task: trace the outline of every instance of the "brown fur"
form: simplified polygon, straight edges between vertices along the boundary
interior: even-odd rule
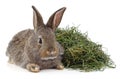
[[[41,16],[37,9],[33,6],[32,7],[34,11],[33,18],[34,31],[30,29],[24,30],[18,33],[13,37],[8,46],[6,54],[9,58],[9,62],[20,66],[24,68],[26,68],[30,71],[34,72],[38,72],[41,69],[55,68],[62,69],[64,68],[61,63],[61,53],[65,52],[64,51],[61,45],[56,41],[54,32],[57,27],[59,24],[62,18],[63,14],[65,10],[65,8],[62,8],[56,11],[50,18],[47,24],[46,25],[44,24]],[[39,36],[41,37],[42,41],[42,44],[41,44],[37,41],[40,39]],[[47,60],[44,60],[45,59]]]

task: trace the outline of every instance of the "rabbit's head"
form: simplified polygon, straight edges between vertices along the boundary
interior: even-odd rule
[[[44,24],[42,17],[38,10],[33,6],[32,5],[33,11],[33,22],[35,35],[37,36],[38,43],[40,47],[40,55],[41,59],[52,59],[58,56],[59,54],[59,48],[57,42],[55,38],[55,33],[54,33],[56,29],[60,23],[64,12],[66,8],[64,7],[58,10],[54,13],[52,15],[49,19],[47,23],[48,24]]]

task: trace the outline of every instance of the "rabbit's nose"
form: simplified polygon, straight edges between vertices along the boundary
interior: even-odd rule
[[[52,51],[51,53],[52,55],[56,54],[56,51]]]
[[[56,53],[56,51],[47,51],[47,54],[51,56],[54,56]]]

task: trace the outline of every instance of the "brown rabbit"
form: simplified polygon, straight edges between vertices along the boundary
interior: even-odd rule
[[[56,29],[60,23],[64,12],[67,9],[64,7],[56,11],[49,19],[46,25],[44,23],[41,15],[38,11],[34,6],[32,6],[33,10],[33,20],[34,30],[29,29],[25,30],[22,31],[16,34],[12,39],[9,44],[7,49],[6,54],[9,58],[9,62],[20,66],[27,69],[32,72],[38,72],[42,69],[55,68],[59,69],[63,69],[64,67],[61,62],[62,57],[61,56],[64,52],[64,50],[62,46],[56,41],[55,37],[55,33],[54,33]]]

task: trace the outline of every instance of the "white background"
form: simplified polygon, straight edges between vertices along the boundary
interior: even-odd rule
[[[119,0],[0,0],[0,79],[74,79],[119,79],[120,67],[120,28],[119,30],[120,24],[120,4]],[[13,65],[7,63],[8,58],[5,55],[6,48],[13,35],[20,31],[24,29],[31,28],[33,28],[32,19],[33,9],[32,11],[31,5],[35,5],[38,9],[42,15],[45,23],[46,23],[49,17],[53,12],[62,7],[66,5],[67,9],[64,15],[61,23],[59,27],[64,27],[68,25],[72,26],[73,25],[78,26],[80,24],[79,29],[82,33],[87,32],[89,37],[93,41],[102,44],[105,49],[106,53],[110,55],[111,59],[115,62],[117,68],[113,69],[105,69],[104,71],[90,72],[82,72],[71,70],[69,70],[65,69],[61,71],[57,70],[42,70],[42,71],[38,73],[34,73],[28,72],[28,71],[17,66]]]

